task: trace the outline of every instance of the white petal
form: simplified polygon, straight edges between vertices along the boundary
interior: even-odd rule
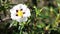
[[[23,22],[27,21],[29,19],[25,17],[24,19],[23,17]]]
[[[11,14],[11,18],[14,20],[22,18],[21,17],[14,15],[16,14]]]
[[[26,17],[30,17],[31,13],[30,15],[30,10],[28,8],[25,10],[25,14],[22,16]]]

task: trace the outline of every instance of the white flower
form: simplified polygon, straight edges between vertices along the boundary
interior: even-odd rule
[[[10,10],[12,20],[15,20],[19,22],[23,22],[27,21],[28,17],[30,17],[31,14],[30,13],[29,7],[28,9],[27,6],[24,4],[19,4],[15,6],[11,9]]]

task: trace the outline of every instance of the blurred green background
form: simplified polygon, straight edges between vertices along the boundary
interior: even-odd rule
[[[60,34],[60,0],[0,0],[0,34]],[[25,4],[29,7],[27,8],[30,8],[31,12],[31,16],[29,17],[28,21],[25,22],[25,25],[23,22],[22,25],[20,26],[21,28],[22,29],[18,29],[19,27],[19,23],[15,21],[11,20],[10,15],[10,9],[14,6],[18,4],[21,4],[19,3]],[[9,27],[11,23],[14,23],[16,25],[12,25],[9,29]]]

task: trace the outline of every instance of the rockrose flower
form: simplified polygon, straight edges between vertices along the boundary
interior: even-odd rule
[[[28,17],[30,17],[31,13],[30,15],[30,9],[24,4],[19,4],[15,6],[11,9],[10,8],[11,18],[13,20],[15,20],[19,22],[23,22],[27,21]]]

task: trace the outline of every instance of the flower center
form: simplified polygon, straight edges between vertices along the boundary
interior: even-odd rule
[[[18,10],[17,13],[18,16],[22,17],[23,15],[23,14],[22,10]]]

